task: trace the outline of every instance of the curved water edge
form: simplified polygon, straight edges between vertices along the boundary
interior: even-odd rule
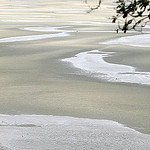
[[[73,66],[79,69],[83,70],[83,74],[89,76],[96,78],[102,79],[111,82],[118,82],[133,83],[146,85],[150,85],[150,72],[137,72],[134,67],[125,65],[117,64],[113,64],[105,62],[103,58],[106,57],[110,57],[114,54],[111,52],[104,52],[96,50],[91,51],[79,53],[74,57],[70,58],[62,59],[62,61],[68,62],[73,64]],[[29,41],[45,39],[50,38],[61,37],[72,36],[68,33],[71,32],[77,32],[74,30],[66,30],[63,28],[69,28],[72,26],[60,26],[56,27],[28,27],[20,28],[20,30],[34,31],[41,32],[59,32],[55,34],[48,34],[36,35],[24,36],[12,37],[4,38],[0,39],[0,43],[10,42],[14,42]],[[121,44],[135,46],[142,46],[149,47],[150,34],[144,34],[142,35],[138,35],[122,37],[121,38],[100,43],[101,44]],[[145,39],[143,40],[138,40],[140,39]]]
[[[28,27],[20,28],[20,30],[32,31],[41,32],[67,32],[67,30],[63,30],[64,28],[68,28],[72,26],[60,26],[56,27],[52,26],[46,26],[48,27],[44,26],[46,27]]]
[[[134,150],[139,149],[145,149],[145,150],[150,148],[150,135],[143,134],[136,131],[130,128],[124,126],[116,122],[109,120],[102,120],[82,118],[78,118],[63,116],[39,115],[4,115],[0,114],[0,140],[3,145],[9,148],[14,150],[21,149],[34,149],[38,150],[51,149],[72,149],[73,146],[76,149],[93,149],[98,150],[99,148],[104,149],[110,148],[113,149],[130,149]]]
[[[115,53],[113,52],[105,52],[98,50],[91,50],[93,51],[83,52],[82,52],[78,54],[74,57],[62,59],[61,61],[65,62],[70,63],[74,66],[73,67],[80,69],[83,71],[82,74],[85,75],[92,77],[102,79],[111,82],[115,82],[134,83],[144,85],[150,85],[150,72],[137,72],[135,68],[131,66],[123,65],[119,64],[115,64],[109,63],[104,60],[105,57],[110,57]]]
[[[43,39],[52,38],[62,37],[71,36],[67,33],[63,32],[62,33],[50,34],[35,35],[25,36],[20,36],[14,37],[2,38],[0,39],[0,43],[15,42],[30,41],[39,40]]]

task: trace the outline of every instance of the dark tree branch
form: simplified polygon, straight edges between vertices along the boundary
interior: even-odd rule
[[[141,30],[139,31],[142,31],[142,29],[149,21],[150,23],[150,0],[117,0],[116,3],[117,5],[115,9],[116,11],[116,15],[111,18],[113,23],[118,22],[118,28],[124,32],[125,34],[127,31],[128,30],[136,30],[137,32],[137,28],[141,27]],[[98,0],[98,4],[94,7],[93,7],[89,5],[87,6],[90,8],[89,13],[94,10],[99,9],[100,6],[102,2],[102,0]],[[123,23],[123,26],[121,26],[119,20],[121,19]],[[91,0],[85,0],[85,3],[88,4],[88,2]]]
[[[94,10],[99,9],[100,6],[102,2],[102,0],[98,0],[98,4],[94,7],[93,7],[89,5],[87,6],[91,9],[87,12],[89,13],[93,11]],[[88,4],[88,0],[85,0],[85,3]]]

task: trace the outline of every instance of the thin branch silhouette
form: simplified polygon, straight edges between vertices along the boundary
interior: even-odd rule
[[[112,23],[114,23],[118,22],[118,29],[123,31],[125,33],[129,30],[141,31],[142,33],[142,28],[146,26],[150,21],[150,0],[118,0],[114,3],[116,3],[115,12],[116,10],[116,15],[111,17]],[[88,6],[91,9],[88,12],[88,13],[92,12],[92,11],[100,8],[102,1],[103,0],[98,0],[98,2],[96,6],[94,7],[90,6],[89,3],[90,0],[85,0],[85,2]],[[121,21],[123,25],[120,25],[120,21]]]

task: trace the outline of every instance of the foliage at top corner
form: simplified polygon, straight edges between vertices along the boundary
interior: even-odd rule
[[[150,23],[150,0],[118,0],[114,3],[116,3],[116,8],[115,6],[116,14],[116,15],[111,18],[113,23],[118,23],[118,28],[124,32],[125,34],[127,31],[128,30],[142,30],[142,26],[143,28],[149,21]],[[97,7],[92,8],[91,6],[90,8],[91,12],[92,11],[99,8],[102,1],[103,0],[98,0],[98,4]],[[88,0],[86,0],[86,3],[88,3]]]

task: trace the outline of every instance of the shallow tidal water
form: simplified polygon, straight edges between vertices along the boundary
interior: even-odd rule
[[[111,24],[111,20],[107,19],[113,14],[114,9],[107,1],[103,5],[100,10],[90,13],[86,13],[89,8],[81,1],[57,0],[59,1],[47,0],[39,0],[35,1],[21,0],[2,0],[0,4],[0,115],[0,141],[2,149],[10,149],[14,150],[27,149],[38,149],[40,141],[41,149],[59,149],[64,146],[64,149],[69,149],[73,146],[76,149],[142,149],[148,150],[150,147],[150,140],[149,136],[150,132],[150,119],[149,115],[150,111],[150,86],[147,84],[140,84],[141,78],[136,74],[136,82],[113,82],[99,78],[95,78],[91,72],[88,72],[84,69],[73,66],[73,64],[63,61],[65,59],[73,58],[78,54],[82,54],[95,50],[104,54],[115,53],[109,57],[103,57],[104,64],[111,64],[124,67],[128,69],[133,69],[135,73],[145,74],[150,72],[150,61],[149,63],[150,54],[149,47],[133,46],[132,41],[128,44],[124,45],[119,41],[124,36],[123,40],[129,39],[129,36],[138,37],[140,33],[130,32],[125,35],[123,33],[115,34],[117,24]],[[68,143],[63,137],[65,135],[69,139]],[[150,81],[149,77],[143,82]],[[149,29],[144,29],[147,34]],[[85,60],[91,62],[91,58]],[[90,136],[87,136],[87,132],[90,132]],[[116,43],[114,40],[119,39]],[[148,41],[149,36],[146,36]],[[81,137],[78,136],[81,132]],[[90,142],[90,145],[85,144]],[[85,67],[83,61],[82,65]]]

